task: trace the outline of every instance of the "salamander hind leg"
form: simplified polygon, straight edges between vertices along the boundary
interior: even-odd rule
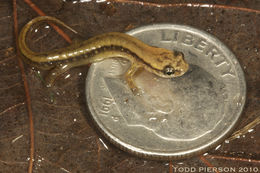
[[[52,69],[47,76],[46,75],[45,82],[47,87],[52,87],[55,81],[59,76],[67,71],[71,68],[74,67],[73,65],[68,63],[68,64],[59,65]]]
[[[50,71],[48,75],[47,75],[45,80],[46,84],[47,87],[51,87],[55,81],[59,76],[67,71],[72,68],[81,66],[86,65],[94,61],[90,58],[85,58],[87,59],[84,59],[77,61],[65,63],[58,65]]]
[[[142,67],[134,65],[133,63],[130,68],[129,66],[129,68],[125,74],[125,79],[129,87],[135,96],[136,95],[140,94],[139,92],[139,90],[134,81],[134,77],[135,77],[138,71],[139,73],[141,69],[143,69]]]

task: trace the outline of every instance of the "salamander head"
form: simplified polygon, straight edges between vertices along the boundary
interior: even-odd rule
[[[157,59],[156,57],[157,62],[155,66],[156,70],[157,69],[155,73],[159,76],[165,78],[169,78],[182,76],[184,73],[188,71],[189,66],[185,60],[184,61],[184,57],[183,53],[179,52],[171,51],[165,49],[159,48],[159,49],[163,50],[158,56],[157,54]]]

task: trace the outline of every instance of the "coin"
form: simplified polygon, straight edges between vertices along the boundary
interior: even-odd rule
[[[86,81],[86,94],[87,104],[93,120],[101,132],[113,143],[124,150],[139,156],[155,159],[164,159],[164,160],[185,158],[191,156],[202,153],[222,142],[232,131],[240,116],[244,106],[246,97],[246,85],[244,75],[239,63],[234,55],[223,43],[213,36],[200,30],[187,26],[167,24],[159,24],[141,27],[127,32],[129,34],[141,40],[149,45],[183,52],[185,59],[190,65],[188,72],[181,77],[169,79],[164,79],[145,71],[141,72],[135,79],[136,85],[141,89],[141,95],[134,95],[129,88],[124,80],[123,76],[130,64],[127,60],[121,59],[110,59],[91,65]]]

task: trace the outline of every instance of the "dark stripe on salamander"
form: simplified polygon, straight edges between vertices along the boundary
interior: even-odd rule
[[[125,48],[121,46],[112,45],[108,46],[103,46],[99,48],[93,50],[82,55],[69,58],[65,60],[59,60],[55,61],[43,62],[37,63],[39,62],[32,61],[29,59],[26,60],[28,61],[33,65],[47,67],[49,66],[52,67],[60,64],[73,62],[79,60],[92,57],[93,56],[101,52],[103,52],[109,50],[114,50],[122,52],[125,52],[131,55],[137,59],[138,61],[155,70],[159,70],[155,68],[151,65],[151,64],[145,61],[133,52],[128,49]]]

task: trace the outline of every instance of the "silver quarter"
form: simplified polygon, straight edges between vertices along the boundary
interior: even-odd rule
[[[176,50],[184,53],[185,59],[190,65],[189,71],[184,75],[180,77],[171,79],[163,79],[145,71],[136,77],[135,82],[141,91],[141,95],[134,96],[124,80],[123,76],[130,64],[127,60],[119,59],[110,59],[91,65],[86,81],[86,95],[88,107],[94,121],[102,133],[113,143],[122,149],[142,157],[149,157],[155,159],[178,159],[200,154],[217,145],[224,140],[234,127],[240,116],[245,103],[246,91],[246,85],[244,75],[239,63],[233,53],[221,42],[213,36],[205,32],[188,26],[165,24],[142,26],[127,33],[152,46],[161,47],[171,50]]]

